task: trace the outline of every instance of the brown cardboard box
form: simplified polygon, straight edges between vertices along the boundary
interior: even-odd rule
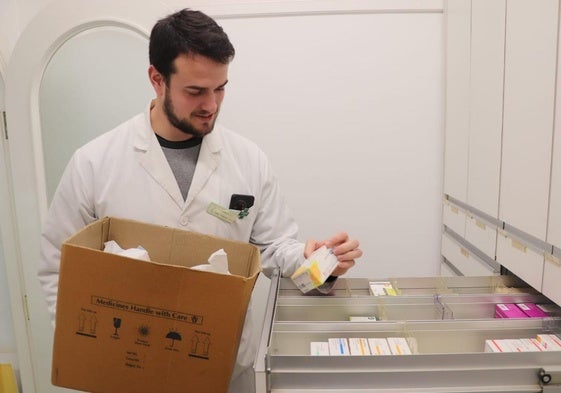
[[[226,392],[235,361],[248,303],[260,269],[260,251],[252,245],[161,226],[114,218],[104,218],[91,224],[67,240],[62,248],[51,383],[58,386],[99,393],[118,393]],[[230,275],[193,270],[186,267],[205,263],[213,252],[222,247],[228,255]],[[146,249],[153,263],[103,252],[104,242],[113,239],[124,249],[140,245]]]

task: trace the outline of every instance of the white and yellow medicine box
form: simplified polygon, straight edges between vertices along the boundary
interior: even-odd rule
[[[539,343],[544,347],[546,351],[561,351],[561,338],[557,336],[554,334],[538,334],[536,338]]]
[[[398,294],[397,293],[391,282],[387,281],[381,281],[379,282],[369,282],[370,291],[373,296],[395,296]]]
[[[412,353],[410,349],[406,339],[403,337],[388,337],[387,339],[390,350],[393,355],[407,355]]]
[[[366,338],[349,338],[348,340],[350,351],[351,356],[366,356],[371,354],[370,351],[368,341]]]
[[[322,246],[311,254],[306,260],[295,272],[291,277],[292,280],[297,287],[304,293],[308,292],[324,284],[327,279],[336,267],[338,263],[337,257],[333,254],[332,249],[328,249],[326,246]]]
[[[520,340],[524,346],[526,352],[540,352],[545,351],[545,349],[539,342],[536,338],[521,338]]]
[[[384,338],[369,338],[368,341],[370,348],[371,354],[375,356],[384,355],[391,355],[391,351],[388,344],[387,340]]]

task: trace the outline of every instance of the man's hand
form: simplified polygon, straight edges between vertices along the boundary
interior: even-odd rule
[[[341,232],[324,241],[318,241],[311,239],[307,241],[305,246],[304,255],[307,259],[311,254],[312,252],[324,245],[328,248],[332,248],[334,254],[338,260],[338,265],[331,274],[333,276],[339,276],[344,274],[356,264],[355,260],[362,256],[362,252],[359,248],[359,241],[355,239],[350,239],[347,233]]]

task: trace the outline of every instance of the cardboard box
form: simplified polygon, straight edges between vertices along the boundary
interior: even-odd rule
[[[104,218],[93,223],[63,243],[62,250],[52,368],[52,384],[95,393],[133,392],[168,393],[179,392],[226,392],[234,366],[248,303],[261,266],[259,250],[252,245],[161,226],[114,218]],[[194,270],[187,267],[206,263],[210,255],[221,247],[228,255],[230,275]],[[148,252],[151,262],[103,252],[104,242],[113,239],[123,248],[144,247]]]

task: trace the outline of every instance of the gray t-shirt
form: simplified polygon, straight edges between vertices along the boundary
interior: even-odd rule
[[[167,140],[156,134],[157,138],[176,179],[184,200],[186,199],[193,177],[202,141],[202,138],[198,137],[194,137],[188,140],[176,142]]]

